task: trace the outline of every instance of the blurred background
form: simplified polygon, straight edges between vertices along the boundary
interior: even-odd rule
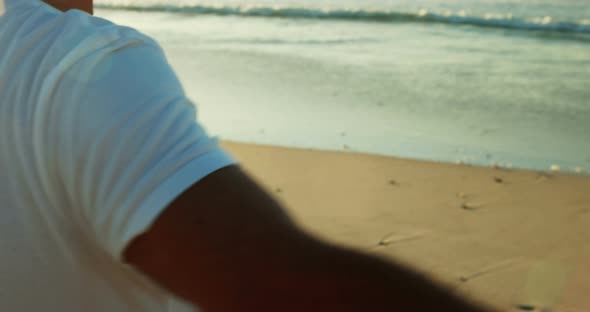
[[[327,150],[344,150],[417,159],[546,170],[552,166],[568,172],[586,173],[590,168],[590,6],[588,0],[335,0],[328,1],[260,0],[223,1],[173,0],[97,0],[96,15],[137,29],[155,38],[162,46],[190,96],[198,106],[199,117],[211,133],[227,140]]]

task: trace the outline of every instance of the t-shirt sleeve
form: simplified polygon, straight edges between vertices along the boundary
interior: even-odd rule
[[[176,76],[170,67],[161,49],[155,43],[136,41],[108,46],[93,52],[78,61],[65,72],[52,96],[60,107],[58,131],[58,163],[59,173],[73,208],[80,213],[94,239],[115,258],[120,259],[125,248],[132,239],[146,230],[162,211],[187,188],[214,171],[234,163],[233,159],[219,147],[216,139],[209,136],[197,121],[194,106],[186,96]]]

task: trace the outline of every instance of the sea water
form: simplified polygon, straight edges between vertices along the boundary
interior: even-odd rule
[[[590,170],[590,2],[586,0],[373,0],[275,1],[253,0],[200,1],[196,0],[97,0],[96,15],[138,29],[159,41],[180,78],[189,96],[197,103],[199,118],[211,133],[228,140],[328,150],[344,150],[419,159],[487,165],[493,164],[543,170],[556,165],[567,171]]]

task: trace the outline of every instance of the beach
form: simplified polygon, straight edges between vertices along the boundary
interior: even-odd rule
[[[305,229],[323,239],[404,263],[468,297],[508,312],[519,304],[521,311],[590,312],[590,216],[590,104],[590,48],[590,9],[585,0],[529,0],[422,0],[418,1],[360,0],[309,1],[299,0],[97,0],[96,15],[135,28],[157,40],[197,109],[197,118],[273,196],[283,203]]]
[[[478,167],[411,160],[355,153],[318,151],[303,149],[223,142],[223,144],[262,185],[287,207],[291,215],[307,230],[323,239],[400,261],[424,273],[466,296],[506,311],[516,304],[549,307],[556,311],[573,312],[590,310],[590,301],[587,297],[590,286],[590,177],[564,174]]]

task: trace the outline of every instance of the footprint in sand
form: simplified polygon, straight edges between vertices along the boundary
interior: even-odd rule
[[[429,234],[429,231],[421,230],[423,231],[416,231],[408,233],[391,233],[385,236],[378,242],[378,246],[386,246],[397,243],[402,242],[413,240],[421,239],[425,236]]]
[[[533,305],[523,304],[516,304],[518,305],[514,305],[514,312],[522,311],[537,312],[550,312],[553,311],[549,308],[538,307]]]
[[[483,207],[484,205],[480,203],[475,203],[465,202],[461,204],[461,208],[464,210],[473,211],[477,210]]]

